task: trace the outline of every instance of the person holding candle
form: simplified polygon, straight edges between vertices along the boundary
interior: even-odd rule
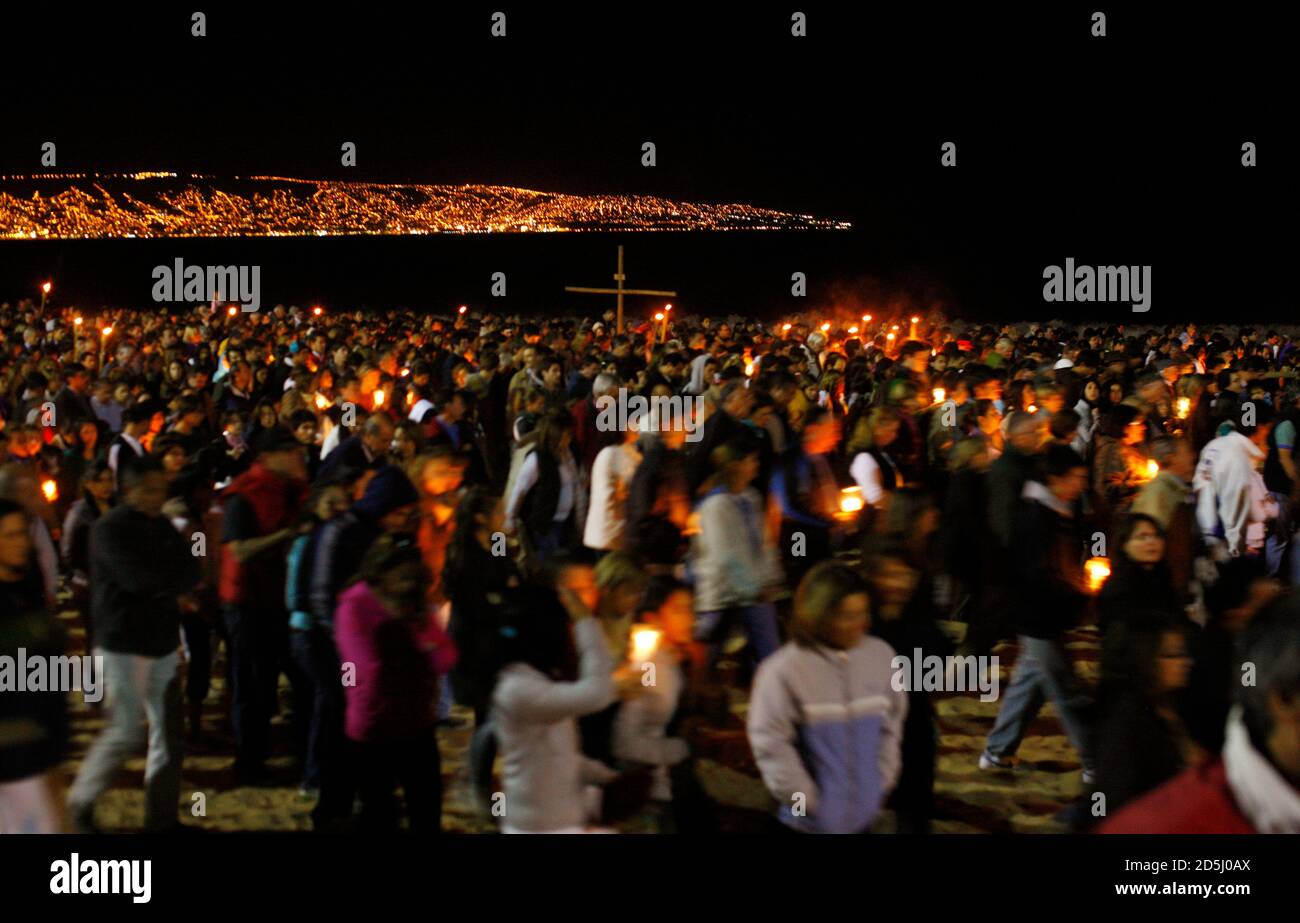
[[[1011,614],[1017,629],[1020,650],[1012,680],[1004,694],[998,715],[979,760],[980,769],[1007,769],[1016,766],[1015,751],[1046,700],[1054,702],[1067,735],[1081,756],[1085,783],[1092,781],[1090,730],[1084,719],[1085,699],[1075,678],[1063,639],[1065,631],[1076,623],[1088,598],[1079,556],[1084,540],[1075,515],[1075,505],[1088,484],[1087,468],[1082,459],[1066,446],[1052,446],[1045,455],[1043,479],[1026,482],[1022,496],[1025,501],[1012,522],[1010,553],[1018,568],[1009,588]]]
[[[640,625],[633,626],[627,666],[637,681],[632,694],[624,699],[613,722],[612,755],[619,762],[652,768],[651,800],[662,802],[672,801],[671,770],[689,757],[689,749],[685,740],[668,732],[685,692],[689,677],[688,671],[695,645],[693,639],[694,610],[690,588],[673,578],[657,576],[647,586],[640,605]]]
[[[506,833],[577,833],[590,831],[599,793],[591,788],[614,780],[618,774],[608,766],[582,755],[576,718],[601,711],[616,700],[608,643],[593,613],[599,598],[591,568],[562,558],[552,559],[549,569],[552,587],[535,587],[537,603],[528,614],[500,627],[497,649],[499,664],[491,697],[491,718],[503,759],[502,830]]]
[[[882,804],[897,783],[901,767],[902,730],[908,707],[907,694],[892,685],[894,650],[884,640],[866,635],[871,621],[868,586],[851,568],[827,560],[814,566],[799,585],[795,599],[790,641],[760,665],[754,681],[747,724],[748,738],[765,785],[776,800],[780,830],[810,833],[862,833],[870,829]]]

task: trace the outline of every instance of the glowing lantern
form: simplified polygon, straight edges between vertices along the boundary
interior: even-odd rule
[[[53,503],[57,501],[59,497],[59,491],[57,482],[51,479],[45,479],[41,485],[41,490],[45,500],[49,503]]]
[[[1089,558],[1085,565],[1085,570],[1089,589],[1095,592],[1101,589],[1111,573],[1111,569],[1108,558],[1102,557]]]
[[[859,487],[854,486],[842,490],[840,499],[839,510],[841,518],[850,519],[864,508],[864,501]]]

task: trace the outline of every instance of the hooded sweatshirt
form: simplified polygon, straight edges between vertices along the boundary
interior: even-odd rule
[[[1196,499],[1197,521],[1206,539],[1222,542],[1231,556],[1261,551],[1264,545],[1267,519],[1277,515],[1276,504],[1269,495],[1257,465],[1266,454],[1245,436],[1235,431],[1213,439],[1202,451],[1193,482]]]

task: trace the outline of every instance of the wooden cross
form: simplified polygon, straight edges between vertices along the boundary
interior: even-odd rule
[[[616,294],[617,315],[616,324],[616,330],[618,334],[622,334],[624,328],[623,295],[632,295],[676,297],[677,293],[672,291],[629,289],[624,288],[625,275],[624,270],[624,246],[619,244],[617,252],[617,271],[613,278],[617,284],[617,288],[598,288],[566,286],[565,291],[581,293],[606,294]]]

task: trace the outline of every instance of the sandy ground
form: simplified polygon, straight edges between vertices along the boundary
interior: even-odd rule
[[[1044,708],[1021,747],[1022,767],[1013,773],[980,771],[976,764],[999,703],[980,701],[977,693],[938,696],[939,747],[936,771],[936,833],[1020,832],[1064,832],[1058,812],[1083,795],[1079,762],[1050,705]],[[212,691],[204,703],[203,738],[198,744],[187,743],[182,786],[182,818],[208,831],[308,831],[312,801],[299,793],[295,758],[289,753],[288,688],[282,678],[280,715],[274,721],[275,754],[269,765],[274,777],[269,787],[234,787],[233,743],[227,715],[223,659],[218,655]],[[732,832],[762,831],[771,802],[754,766],[744,733],[745,692],[733,687],[726,726],[701,730],[692,740],[696,773],[705,791],[718,806],[722,830]],[[466,755],[471,732],[469,713],[457,708],[454,714],[464,726],[439,729],[444,787],[444,830],[463,833],[495,833],[491,819],[478,816],[471,806],[466,771]],[[142,825],[144,753],[129,762],[97,806],[96,821],[107,832],[138,831]],[[76,699],[74,706],[72,751],[65,767],[70,781],[104,720],[101,711]],[[1086,627],[1070,634],[1069,647],[1081,680],[1095,683],[1097,634]],[[620,826],[626,832],[655,832],[659,818],[647,811]],[[1009,682],[1016,646],[1010,643],[999,646],[1002,689]],[[84,637],[74,613],[63,614],[74,650],[80,652]],[[876,831],[891,832],[895,822],[887,810],[877,822]]]

